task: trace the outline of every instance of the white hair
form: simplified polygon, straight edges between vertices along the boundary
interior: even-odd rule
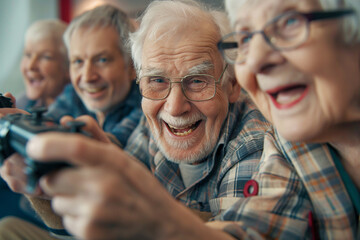
[[[88,28],[90,29],[98,27],[103,28],[108,27],[112,27],[117,33],[119,37],[119,43],[118,45],[120,50],[123,55],[125,61],[128,63],[131,57],[128,47],[128,42],[129,32],[133,32],[135,28],[134,24],[125,12],[114,6],[110,5],[102,5],[100,6],[85,12],[72,20],[64,35],[64,41],[69,51],[70,39],[73,33],[82,28]]]
[[[65,31],[67,27],[66,23],[60,20],[54,19],[47,19],[45,20],[39,20],[31,24],[27,30],[25,34],[25,42],[32,41],[37,41],[45,39],[50,39],[54,41],[60,52],[63,56],[66,61],[67,59],[67,51],[64,43],[62,38]]]
[[[154,41],[160,40],[162,37],[178,34],[187,26],[195,24],[200,21],[211,21],[218,30],[220,40],[221,36],[231,32],[231,28],[226,15],[224,12],[209,9],[198,2],[191,0],[171,0],[159,1],[160,0],[151,2],[139,20],[140,26],[136,32],[130,34],[131,51],[134,64],[136,70],[139,76],[141,69],[141,63],[143,47],[145,38],[149,37]],[[224,75],[225,83],[230,77],[234,77],[234,72],[232,67],[229,67]],[[226,62],[222,59],[224,67]]]
[[[332,10],[349,9],[353,9],[356,14],[350,17],[346,17],[342,18],[342,28],[343,38],[347,43],[351,43],[360,42],[360,0],[313,0],[319,2],[323,10]],[[236,21],[236,17],[238,10],[243,4],[250,0],[225,0],[225,7],[228,13],[231,24],[232,24]]]

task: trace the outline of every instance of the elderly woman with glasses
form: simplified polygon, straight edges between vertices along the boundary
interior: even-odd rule
[[[292,0],[252,1],[226,0],[226,7],[235,32],[224,36],[218,47],[229,64],[234,64],[238,82],[249,94],[266,117],[273,123],[276,130],[268,132],[264,144],[264,151],[258,174],[252,179],[256,182],[259,195],[238,203],[238,208],[232,210],[242,213],[243,225],[235,225],[228,231],[241,236],[261,234],[267,238],[282,238],[287,239],[317,237],[324,239],[359,239],[360,183],[360,176],[357,172],[360,165],[360,17],[360,0]]]

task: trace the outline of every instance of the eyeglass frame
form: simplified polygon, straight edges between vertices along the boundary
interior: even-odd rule
[[[183,79],[193,76],[209,76],[213,78],[213,79],[217,79],[213,76],[208,74],[192,74],[186,75],[183,77],[171,77],[173,78],[166,77],[159,75],[145,75],[140,77],[136,79],[136,84],[138,84],[140,88],[140,82],[141,78],[146,77],[161,77],[165,79],[169,80],[169,82],[168,93],[162,98],[156,98],[156,99],[143,96],[141,89],[140,90],[140,93],[144,98],[152,100],[162,100],[166,99],[169,95],[171,91],[173,82],[174,83],[180,83],[181,85],[182,92],[186,99],[193,102],[201,102],[211,100],[216,94],[216,84],[220,83],[228,66],[228,64],[227,63],[218,79],[214,81],[214,86],[215,86],[213,95],[210,97],[206,99],[200,100],[193,100],[188,97],[185,92],[183,84]],[[171,79],[182,79],[179,81],[171,81]]]
[[[226,57],[224,51],[228,49],[238,49],[238,42],[224,42],[224,38],[225,39],[237,34],[244,34],[251,38],[256,34],[261,34],[265,40],[267,44],[277,51],[284,51],[294,49],[300,46],[305,43],[308,38],[310,30],[309,31],[309,26],[312,21],[331,19],[338,18],[351,14],[357,13],[352,9],[343,9],[345,10],[327,11],[317,11],[306,13],[299,12],[295,11],[289,11],[279,15],[269,21],[263,26],[262,30],[255,31],[251,32],[245,31],[233,32],[226,35],[217,43],[218,50],[220,51],[224,58],[229,64],[233,64],[238,63],[240,64],[244,62],[246,58],[240,62],[232,61]],[[272,43],[269,37],[265,32],[265,30],[269,25],[273,24],[281,18],[286,15],[291,14],[291,13],[300,15],[306,19],[306,24],[307,34],[302,42],[294,46],[286,48],[286,47],[282,48],[277,46]]]

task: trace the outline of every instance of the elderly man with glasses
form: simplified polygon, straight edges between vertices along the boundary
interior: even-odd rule
[[[57,159],[63,159],[79,167],[62,170],[53,175],[45,176],[40,183],[42,190],[48,195],[52,197],[53,209],[62,216],[65,228],[72,234],[81,239],[231,239],[230,235],[220,230],[208,227],[204,222],[210,219],[217,223],[224,213],[240,199],[255,193],[250,179],[258,164],[262,152],[264,134],[269,125],[243,92],[240,95],[240,87],[236,81],[232,67],[226,64],[217,48],[217,43],[225,33],[230,32],[226,17],[223,13],[209,11],[194,1],[154,1],[149,6],[141,20],[140,28],[131,36],[132,54],[138,77],[137,81],[142,97],[142,106],[144,117],[129,139],[124,152],[114,145],[100,142],[81,136],[66,136],[55,133],[42,134],[30,140],[27,147],[28,153],[31,157],[40,161],[51,161]],[[236,221],[236,214],[231,221]]]

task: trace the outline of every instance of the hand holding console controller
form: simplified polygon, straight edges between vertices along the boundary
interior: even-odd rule
[[[26,151],[26,144],[31,138],[40,133],[55,131],[57,132],[72,133],[80,133],[89,136],[89,134],[81,130],[85,123],[77,121],[68,122],[66,126],[59,125],[43,116],[43,114],[46,110],[45,106],[40,108],[34,108],[31,115],[17,113],[15,114],[10,114],[0,119],[0,165],[12,154],[16,152],[24,157],[27,166],[25,171],[28,179],[27,186],[28,192],[33,192],[40,177],[52,171],[65,167],[69,167],[70,165],[60,160],[56,162],[46,163],[37,161],[27,156]]]

